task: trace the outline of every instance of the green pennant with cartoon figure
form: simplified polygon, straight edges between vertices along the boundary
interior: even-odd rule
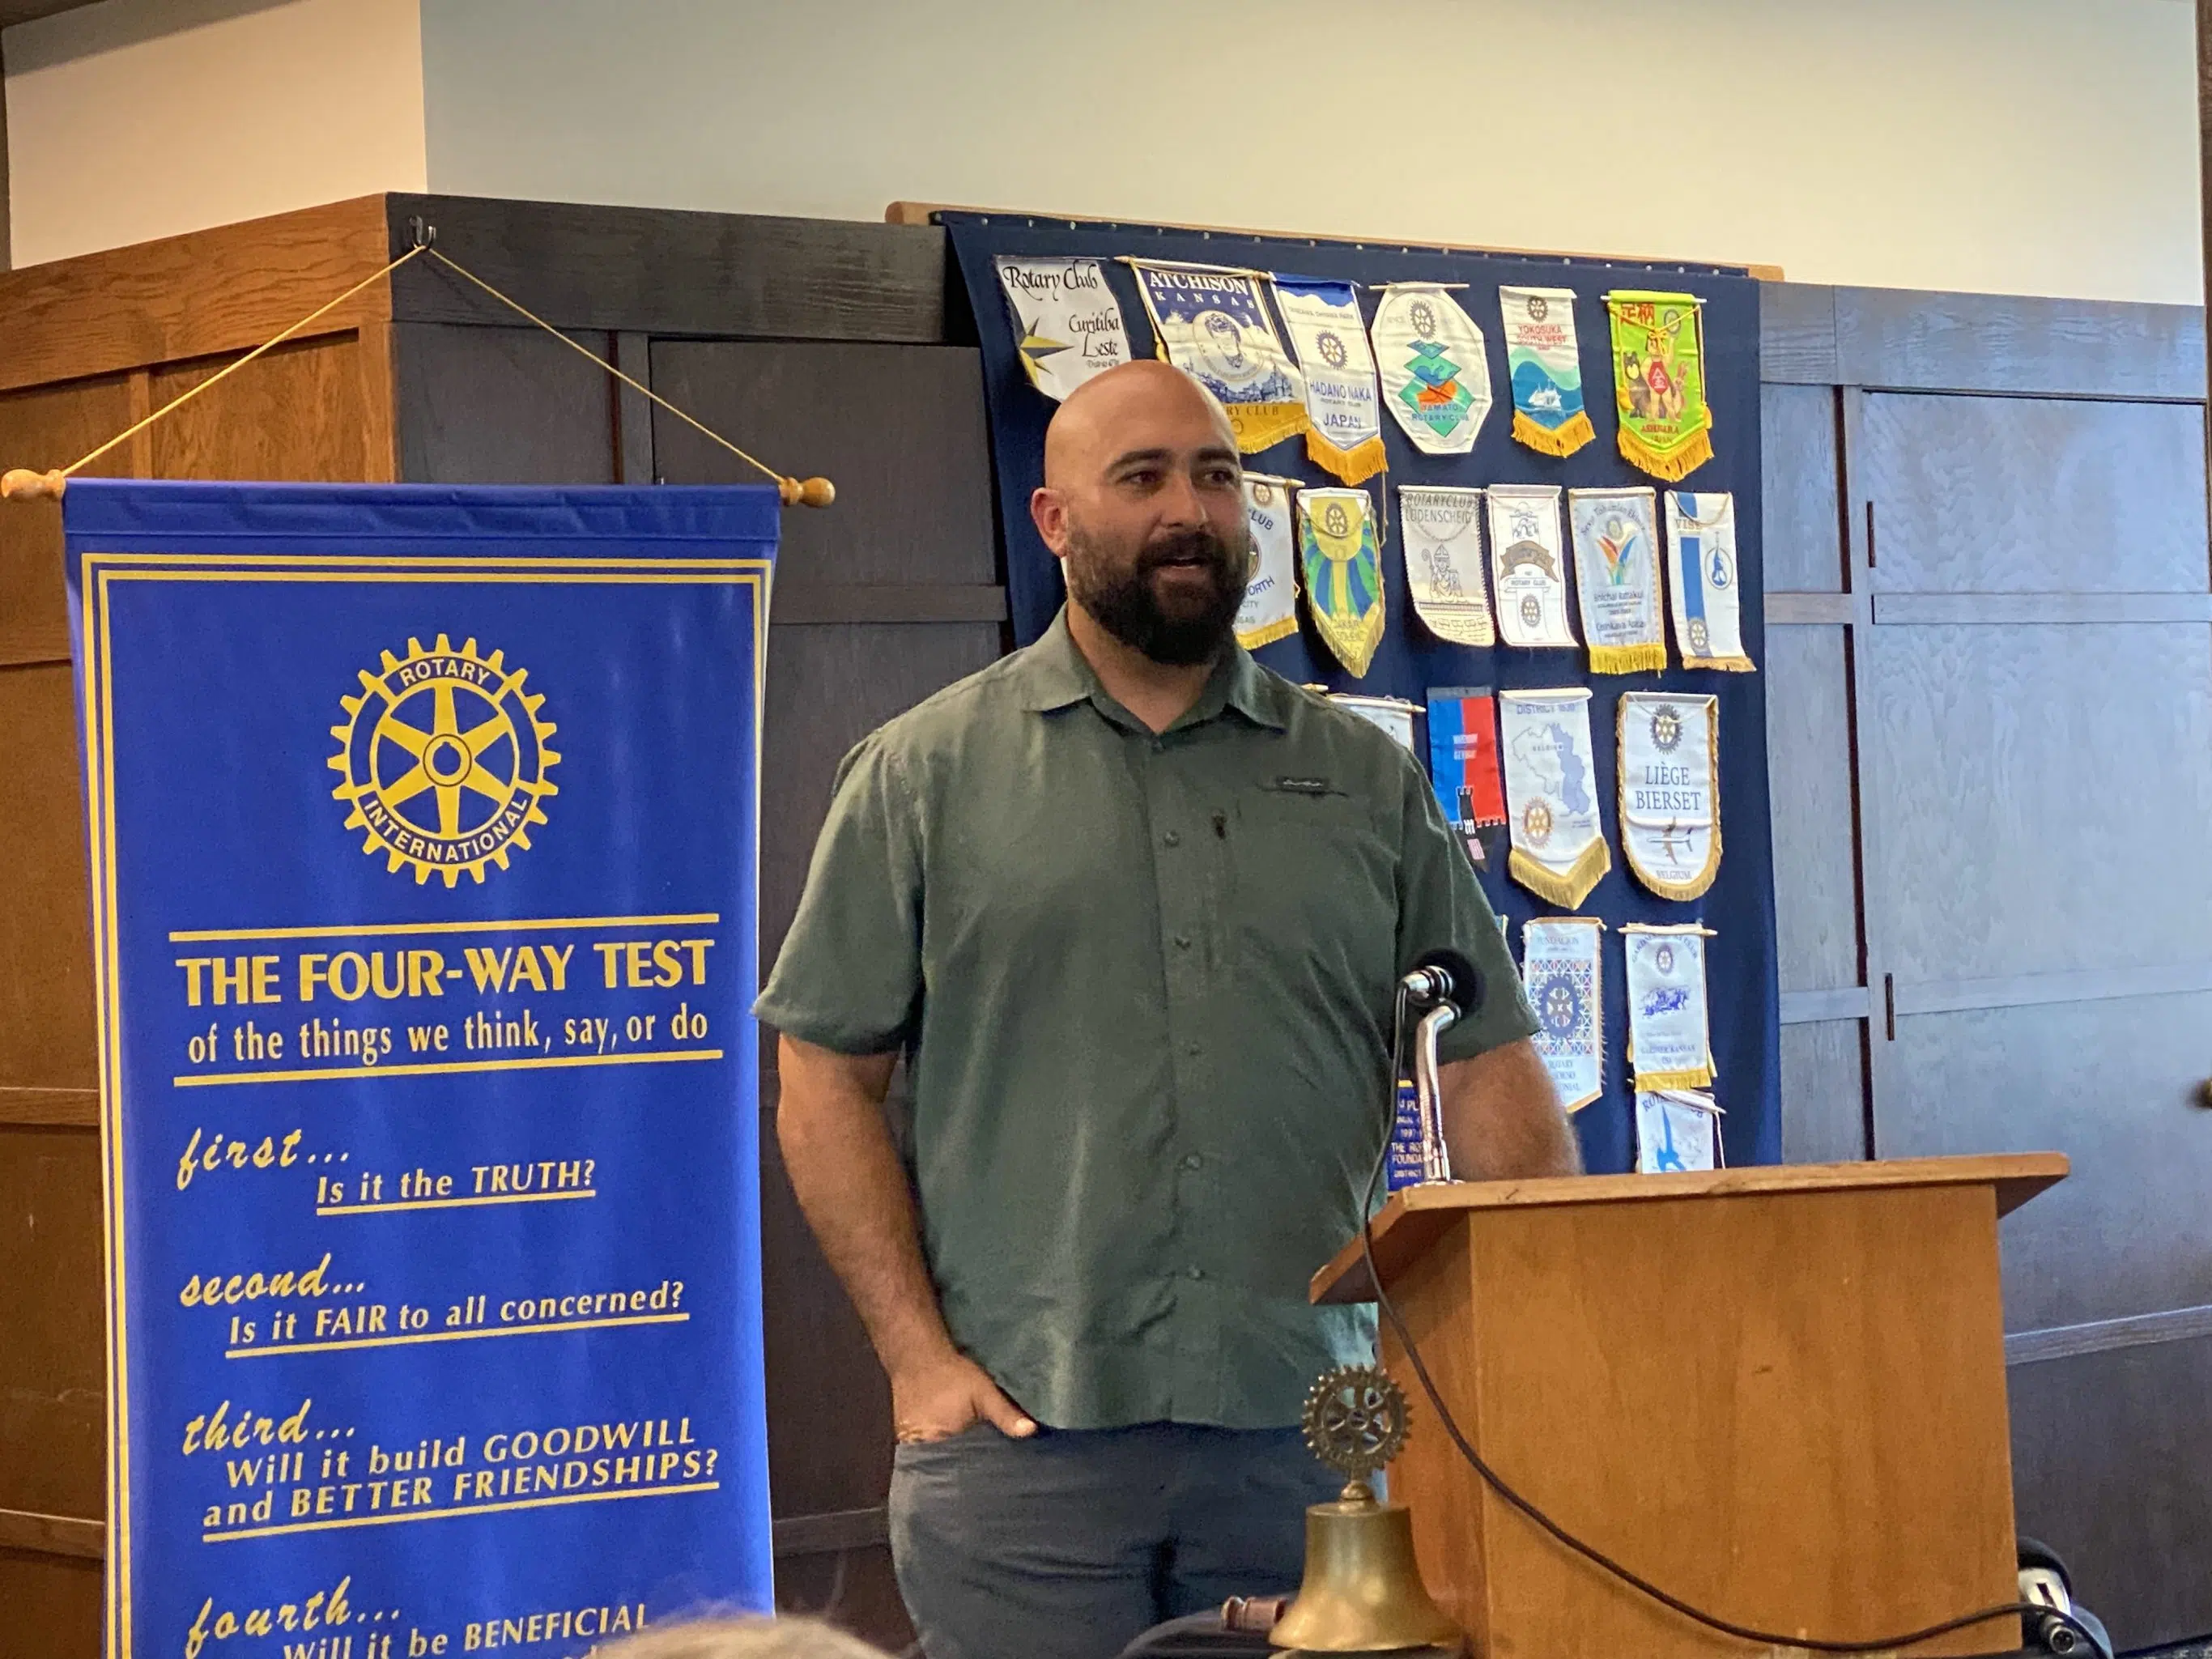
[[[1620,452],[1632,465],[1669,482],[1680,480],[1712,457],[1712,416],[1707,399],[1702,346],[1702,300],[1684,293],[1620,291],[1604,296],[1609,314]]]

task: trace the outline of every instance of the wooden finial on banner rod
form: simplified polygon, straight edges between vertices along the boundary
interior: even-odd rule
[[[67,483],[67,475],[58,468],[42,472],[19,467],[0,474],[0,501],[61,501]]]

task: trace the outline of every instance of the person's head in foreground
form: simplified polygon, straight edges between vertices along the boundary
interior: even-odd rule
[[[880,1650],[818,1620],[801,1618],[769,1619],[746,1617],[704,1619],[651,1629],[600,1650],[600,1659],[885,1659]]]

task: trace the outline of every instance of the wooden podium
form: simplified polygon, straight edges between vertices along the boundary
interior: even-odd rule
[[[2064,1157],[2044,1153],[1427,1186],[1395,1194],[1374,1223],[1374,1262],[1462,1431],[1502,1479],[1571,1533],[1673,1595],[1738,1624],[1820,1638],[1860,1639],[1908,1631],[2017,1597],[1996,1220],[2066,1174]],[[1451,1444],[1386,1320],[1382,1357],[1412,1401],[1412,1437],[1390,1473],[1390,1498],[1411,1506],[1420,1568],[1435,1598],[1468,1631],[1479,1659],[1565,1659],[1568,1656],[1740,1656],[1753,1650],[1667,1610],[1563,1547],[1491,1492]],[[1312,1281],[1316,1302],[1370,1300],[1373,1291],[1355,1238]],[[1915,1654],[1987,1654],[2019,1646],[2018,1620],[2000,1619],[1909,1650]]]

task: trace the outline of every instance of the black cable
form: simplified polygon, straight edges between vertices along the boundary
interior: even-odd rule
[[[1902,1648],[2013,1614],[2040,1621],[2055,1620],[2082,1638],[2085,1651],[2094,1654],[2099,1647],[2087,1628],[2068,1613],[2044,1605],[2022,1601],[1996,1605],[1920,1629],[1871,1639],[1844,1641],[1781,1634],[1737,1623],[1708,1613],[1658,1587],[1571,1533],[1513,1488],[1486,1462],[1462,1432],[1429,1373],[1412,1335],[1385,1288],[1373,1258],[1372,1220],[1378,1188],[1387,1163],[1396,1122],[1396,1087],[1404,1042],[1407,996],[1402,985],[1396,998],[1391,1062],[1391,1111],[1383,1143],[1369,1176],[1361,1207],[1362,1254],[1378,1305],[1388,1320],[1430,1405],[1462,1457],[1497,1496],[1560,1544],[1650,1599],[1697,1624],[1746,1643],[1824,1653],[1853,1655]]]

